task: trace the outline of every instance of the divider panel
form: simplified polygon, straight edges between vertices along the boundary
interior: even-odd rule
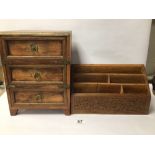
[[[144,83],[145,85],[145,79],[144,75],[137,75],[131,74],[133,75],[129,74],[125,75],[126,74],[122,75],[116,74],[118,75],[110,75],[110,83],[133,83],[137,84],[135,83],[139,84],[140,82],[140,84]]]
[[[132,74],[143,74],[144,70],[143,71],[144,66],[142,65],[121,65],[117,64],[119,65],[114,64],[113,66],[113,64],[101,65],[94,64],[88,65],[90,64],[76,65],[77,64],[73,65],[72,66],[74,73],[117,73]]]
[[[73,84],[74,90],[73,88],[73,93],[120,93],[121,89],[121,85],[106,84],[96,83],[75,83]]]
[[[74,82],[98,82],[107,83],[108,81],[108,75],[106,74],[92,73],[77,73],[79,74],[74,74],[73,78]]]

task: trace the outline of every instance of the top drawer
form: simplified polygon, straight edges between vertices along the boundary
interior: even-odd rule
[[[13,56],[62,56],[64,55],[65,45],[64,39],[60,39],[56,40],[8,40],[7,43],[7,47],[8,55]]]

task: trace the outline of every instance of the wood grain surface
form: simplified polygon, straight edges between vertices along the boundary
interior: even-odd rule
[[[61,56],[63,55],[62,42],[63,41],[55,40],[50,41],[48,40],[19,40],[12,40],[7,42],[8,47],[8,51],[9,55],[14,56],[45,56]],[[37,48],[37,51],[33,51],[33,49],[32,45]]]
[[[30,91],[19,91],[15,92],[15,102],[18,103],[29,103],[27,104],[31,103],[42,104],[51,103],[49,104],[56,103],[62,103],[64,102],[64,98],[63,93],[55,93],[44,91],[34,91],[28,90]]]
[[[100,64],[102,65],[96,64],[77,64],[72,66],[72,83],[71,106],[71,111],[74,115],[74,113],[88,113],[111,114],[149,114],[150,98],[151,98],[149,86],[147,80],[146,73],[144,65],[139,64],[126,65],[120,64],[122,65],[116,64],[118,65],[112,64],[106,65]]]
[[[24,68],[20,67],[18,68],[13,68],[11,69],[12,81],[63,81],[63,68],[59,67],[43,68]]]

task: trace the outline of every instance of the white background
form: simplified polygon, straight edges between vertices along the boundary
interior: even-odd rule
[[[155,4],[155,0],[110,0],[80,0],[76,1],[70,0],[55,0],[14,0],[12,1],[8,0],[0,1],[1,6],[0,11],[0,19],[21,19],[25,18],[30,19],[57,19],[88,18],[92,19],[94,18],[113,19],[113,18],[117,19],[121,18],[122,19],[151,19],[155,18],[155,10],[154,8]],[[17,154],[15,155],[21,154],[25,155],[30,154],[35,154],[40,155],[44,154],[49,155],[53,154],[74,155],[84,154],[95,155],[93,154],[102,155],[104,154],[109,155],[122,155],[126,154],[129,155],[133,154],[138,155],[136,154],[147,155],[145,154],[154,155],[155,153],[154,147],[155,143],[155,136],[105,136],[101,135],[95,136],[67,136],[53,136],[49,135],[45,136],[35,136],[31,135],[27,136],[13,136],[0,136],[1,155],[2,154]],[[0,121],[0,126],[3,119],[3,117]],[[7,128],[11,128],[9,125]],[[146,127],[148,126],[146,123]]]
[[[122,20],[115,19],[115,20],[100,19],[92,20],[87,20],[0,20],[0,31],[15,30],[43,30],[41,31],[48,30],[68,30],[72,31],[72,63],[95,64],[105,64],[109,63],[114,64],[126,64],[124,63],[131,64],[146,64],[147,53],[148,51],[149,39],[151,24],[151,20],[138,20],[134,19]]]

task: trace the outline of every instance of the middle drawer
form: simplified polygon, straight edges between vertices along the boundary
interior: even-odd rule
[[[11,65],[13,66],[9,66],[9,72],[11,76],[10,82],[22,82],[34,81],[39,82],[43,81],[56,82],[63,82],[65,74],[64,67],[63,65],[53,65],[55,66],[47,65],[36,65],[32,66],[28,65],[19,65],[21,66],[15,65]]]

